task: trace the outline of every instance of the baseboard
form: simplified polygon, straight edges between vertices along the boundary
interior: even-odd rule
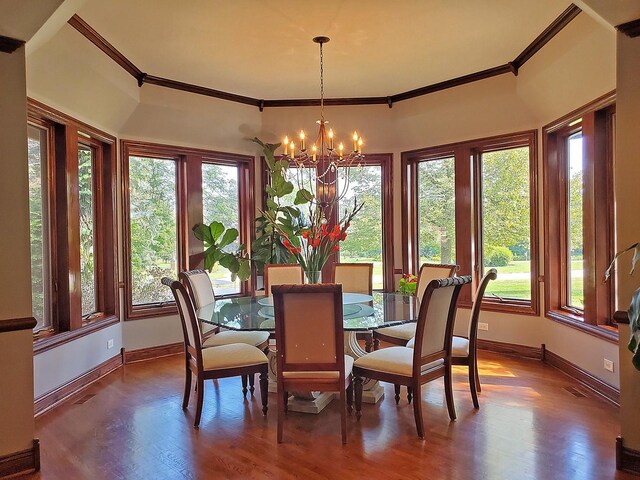
[[[184,344],[180,342],[177,343],[151,347],[129,351],[125,351],[124,356],[124,363],[127,364],[134,362],[158,358],[166,356],[179,354],[184,352]]]
[[[616,468],[636,475],[640,475],[640,451],[638,451],[624,447],[623,437],[617,437],[616,442]]]
[[[91,384],[102,377],[122,366],[123,362],[122,352],[114,356],[98,365],[92,369],[49,392],[35,399],[34,406],[35,415],[37,416],[52,408]]]
[[[550,351],[546,349],[543,361],[549,365],[554,367],[569,376],[576,380],[608,401],[619,407],[620,401],[620,390],[606,383],[580,367]]]
[[[0,457],[0,477],[6,477],[29,472],[38,471],[40,470],[40,447],[38,439],[34,439],[31,448],[25,450]]]
[[[479,349],[516,357],[540,360],[543,358],[543,348],[494,341],[481,339],[478,339],[478,347]]]

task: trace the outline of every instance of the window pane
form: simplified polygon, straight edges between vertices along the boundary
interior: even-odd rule
[[[32,313],[37,322],[35,331],[50,327],[48,278],[49,270],[48,240],[47,177],[47,131],[30,125],[28,125],[28,165],[29,187],[30,231],[32,293]]]
[[[425,161],[418,164],[418,244],[420,265],[425,262],[431,263],[454,264],[456,259],[455,252],[455,158],[445,158],[440,160]]]
[[[79,146],[78,157],[80,228],[80,266],[82,301],[82,316],[96,312],[95,264],[94,249],[94,209],[93,166],[94,152],[90,147]]]
[[[173,300],[171,291],[159,282],[164,275],[177,279],[177,236],[176,165],[173,160],[129,156],[131,261],[132,299],[133,305],[153,303]]]
[[[214,221],[220,222],[227,228],[234,228],[239,229],[239,211],[238,168],[233,166],[219,165],[203,163],[202,168],[203,220],[206,225]],[[240,293],[240,283],[238,279],[232,282],[229,270],[217,264],[209,275],[212,281],[216,295]],[[225,250],[235,251],[241,242],[237,241],[225,248]]]
[[[569,306],[584,309],[583,275],[584,271],[583,260],[583,204],[584,199],[583,190],[583,149],[582,134],[578,133],[569,137],[568,142],[569,161],[568,166],[568,186],[567,190],[568,198],[568,212],[567,219],[568,223],[567,248],[568,261],[567,282],[567,297]]]
[[[482,154],[482,246],[483,272],[492,267],[497,269],[498,277],[496,281],[490,282],[486,292],[487,297],[494,295],[499,297],[531,300],[530,198],[529,173],[529,147],[522,147]]]
[[[338,177],[338,191],[346,187],[346,194],[341,202],[340,215],[344,214],[345,208],[351,208],[356,198],[359,203],[364,201],[364,206],[352,221],[347,233],[347,237],[341,246],[340,255],[340,262],[349,263],[373,263],[373,289],[384,289],[384,276],[382,250],[382,227],[383,223],[382,212],[382,166],[365,166],[360,168],[356,167],[351,168],[350,180],[347,184],[343,174]]]

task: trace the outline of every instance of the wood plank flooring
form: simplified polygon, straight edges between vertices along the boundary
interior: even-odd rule
[[[456,367],[454,390],[458,419],[449,423],[441,381],[426,385],[423,394],[426,441],[421,441],[416,434],[412,408],[407,402],[404,387],[400,406],[394,405],[392,385],[385,385],[385,398],[377,405],[364,404],[361,422],[357,423],[354,415],[348,419],[348,445],[341,445],[339,414],[335,402],[318,416],[290,413],[285,421],[284,444],[276,444],[276,397],[270,394],[270,411],[266,418],[262,416],[258,391],[252,400],[242,401],[240,378],[207,382],[204,408],[200,429],[193,429],[194,399],[186,412],[182,412],[183,365],[181,355],[127,365],[94,384],[63,405],[37,418],[36,427],[41,444],[42,472],[28,477],[47,479],[399,479],[465,479],[510,480],[543,479],[593,480],[638,478],[615,470],[615,439],[619,432],[618,410],[555,369],[537,361],[516,359],[482,352],[480,360],[480,374],[483,386],[480,411],[473,410],[464,367]]]

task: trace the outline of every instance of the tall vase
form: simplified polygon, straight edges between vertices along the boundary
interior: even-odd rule
[[[322,272],[320,271],[315,270],[311,271],[305,271],[305,279],[307,284],[317,284],[322,283]]]

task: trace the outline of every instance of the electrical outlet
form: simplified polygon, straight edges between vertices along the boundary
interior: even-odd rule
[[[605,358],[604,361],[604,369],[610,372],[614,372],[614,362],[610,360]]]
[[[480,323],[482,322],[478,323],[478,328],[479,330],[488,331],[489,329],[489,324],[487,323]]]
[[[113,339],[109,339],[107,342],[107,349],[110,349],[114,347],[114,341]]]

